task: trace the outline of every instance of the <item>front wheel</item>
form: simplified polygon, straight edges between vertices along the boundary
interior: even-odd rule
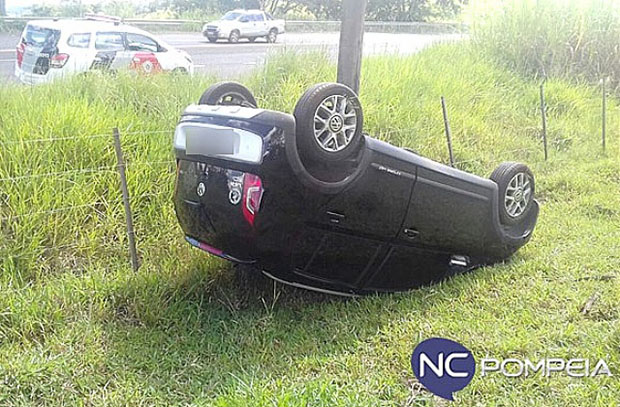
[[[239,31],[237,30],[233,30],[230,34],[228,39],[229,43],[236,43],[239,41],[240,35]]]
[[[275,43],[277,40],[278,33],[277,29],[273,28],[274,29],[271,29],[266,37],[267,42],[270,43]]]
[[[501,223],[505,225],[515,225],[527,218],[534,205],[535,184],[534,177],[531,171],[525,164],[510,162],[506,162],[499,165],[493,172],[490,177],[498,186],[499,198],[499,215]]]

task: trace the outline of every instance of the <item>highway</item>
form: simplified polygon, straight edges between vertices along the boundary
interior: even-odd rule
[[[327,53],[334,60],[336,60],[339,37],[338,32],[328,32],[324,33],[287,33],[280,36],[275,44],[269,44],[260,39],[253,43],[242,40],[236,44],[230,44],[223,40],[214,44],[209,43],[200,33],[180,33],[160,34],[156,36],[173,46],[187,51],[192,57],[198,74],[214,74],[222,78],[232,78],[251,71],[262,65],[274,52],[285,51],[303,52],[313,50],[319,50]],[[395,54],[404,55],[414,53],[432,44],[443,41],[457,41],[463,37],[458,34],[432,35],[415,34],[364,33],[364,55]],[[14,77],[15,49],[19,36],[0,33],[0,83],[16,82]]]

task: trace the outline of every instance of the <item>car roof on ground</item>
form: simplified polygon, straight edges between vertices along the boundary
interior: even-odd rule
[[[35,26],[63,31],[68,31],[76,33],[80,32],[101,31],[117,31],[141,34],[146,34],[152,36],[152,34],[138,28],[125,24],[112,22],[83,19],[55,19],[53,20],[32,20],[28,22],[28,25]]]

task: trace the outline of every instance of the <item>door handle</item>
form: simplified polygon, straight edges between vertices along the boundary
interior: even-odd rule
[[[338,224],[345,219],[345,215],[340,213],[331,211],[327,211],[326,213],[329,219],[329,222],[334,224]]]
[[[412,240],[418,237],[420,232],[415,229],[411,228],[405,228],[403,231],[403,232],[407,238]]]

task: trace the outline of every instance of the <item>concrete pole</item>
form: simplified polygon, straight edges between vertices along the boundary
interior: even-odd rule
[[[364,18],[367,2],[367,0],[343,0],[342,19],[340,34],[337,81],[348,86],[357,93],[359,92],[361,69],[364,27]]]

